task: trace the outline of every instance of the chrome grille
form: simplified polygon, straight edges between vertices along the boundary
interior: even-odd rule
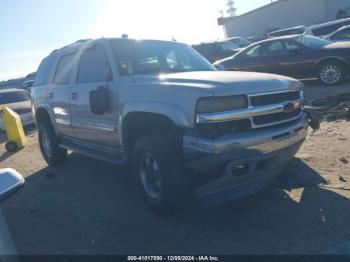
[[[253,117],[253,121],[256,126],[265,125],[272,123],[287,121],[288,121],[291,119],[298,117],[301,113],[301,109],[297,109],[290,112],[286,112],[271,114]]]
[[[302,101],[302,94],[300,90],[293,90],[289,91],[285,91],[263,94],[251,95],[249,96],[250,108],[257,108],[267,106],[292,102]],[[283,112],[274,113],[256,116],[253,116],[251,119],[253,128],[258,128],[276,125],[286,123],[297,119],[301,116],[302,112],[302,108],[298,108],[290,111],[287,110]]]
[[[302,91],[294,89],[294,90],[247,95],[249,107],[245,108],[239,109],[226,112],[202,113],[197,114],[196,119],[197,124],[211,124],[215,123],[219,126],[223,125],[223,123],[232,122],[237,123],[237,121],[248,120],[251,125],[251,129],[255,129],[283,124],[296,120],[303,115],[302,107],[303,99]]]
[[[291,91],[289,92],[285,92],[269,94],[254,96],[250,96],[250,100],[251,106],[262,106],[276,104],[283,102],[290,101],[295,101],[301,99],[301,95],[299,91]]]

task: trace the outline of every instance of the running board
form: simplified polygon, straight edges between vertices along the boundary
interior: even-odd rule
[[[75,143],[71,140],[63,138],[59,146],[68,150],[71,150],[80,154],[93,158],[108,162],[112,164],[121,165],[127,164],[126,163],[128,159],[129,158],[125,155],[121,154],[115,154],[106,152],[102,152],[98,150],[85,147],[82,146]]]

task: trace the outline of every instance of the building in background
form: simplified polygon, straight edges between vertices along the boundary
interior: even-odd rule
[[[340,10],[346,10],[346,8],[350,7],[350,0],[279,0],[239,16],[223,18],[218,18],[218,23],[223,26],[227,37],[241,36],[246,38],[251,37],[257,37],[255,38],[265,37],[268,32],[290,27],[293,27],[301,25],[309,26],[315,24],[335,20]]]

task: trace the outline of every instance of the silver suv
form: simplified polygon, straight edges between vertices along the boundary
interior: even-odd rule
[[[32,93],[35,118],[39,131],[39,139],[42,155],[49,165],[56,166],[64,163],[68,149],[92,157],[118,164],[130,163],[141,193],[147,204],[157,211],[176,206],[183,201],[188,189],[194,189],[198,197],[206,204],[219,203],[249,195],[267,186],[281,171],[284,166],[296,153],[306,137],[308,125],[307,115],[303,110],[303,100],[302,83],[290,78],[268,74],[218,71],[191,47],[181,43],[151,40],[111,39],[81,41],[55,51],[42,61],[37,73]]]

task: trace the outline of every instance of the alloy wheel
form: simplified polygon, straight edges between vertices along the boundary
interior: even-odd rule
[[[159,167],[159,165],[156,159],[149,153],[144,153],[141,158],[140,165],[140,176],[142,185],[144,189],[149,196],[153,198],[157,198],[160,196],[161,192],[161,171]]]
[[[43,130],[41,136],[42,147],[45,154],[49,159],[51,156],[51,143],[49,139],[48,134],[46,130]]]
[[[320,72],[320,76],[322,81],[327,84],[334,84],[340,81],[342,74],[341,68],[338,65],[330,64],[323,67]]]

